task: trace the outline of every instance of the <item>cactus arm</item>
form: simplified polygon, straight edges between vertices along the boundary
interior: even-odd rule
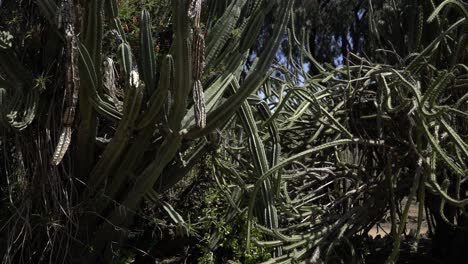
[[[117,0],[103,0],[105,1],[104,5],[104,9],[106,16],[110,19],[112,19],[117,18],[118,14],[118,7]]]
[[[134,128],[135,121],[139,114],[142,102],[143,91],[144,87],[141,83],[139,87],[131,87],[127,91],[124,104],[124,115],[118,126],[115,134],[103,153],[99,161],[93,169],[88,185],[92,193],[100,187],[102,182],[107,179],[109,175],[113,172],[118,164],[123,153],[127,146]]]
[[[155,92],[150,99],[150,106],[147,111],[141,119],[138,125],[137,129],[141,129],[146,127],[155,123],[159,113],[163,106],[169,90],[172,89],[171,87],[174,81],[174,72],[173,59],[171,55],[167,55],[162,62],[161,75],[159,82],[158,88]]]
[[[92,102],[89,99],[89,87],[93,86],[94,82],[93,77],[97,78],[94,71],[90,68],[92,64],[88,65],[87,66],[85,56],[90,57],[86,50],[81,45],[79,50],[80,56],[79,67],[80,79],[79,102],[78,104],[80,112],[80,124],[77,133],[77,164],[78,175],[87,175],[91,169],[91,165],[94,160],[94,145],[96,136],[97,120],[96,114],[93,108]]]
[[[82,102],[89,103],[90,107],[103,116],[114,121],[117,121],[121,119],[122,115],[116,108],[115,106],[110,103],[104,101],[98,93],[97,88],[99,84],[99,78],[97,78],[96,69],[94,65],[93,61],[88,50],[84,45],[80,43],[79,51],[80,71],[81,77],[79,78],[84,80],[84,84],[80,86],[82,90],[81,92],[86,95]]]
[[[428,45],[416,56],[408,63],[407,70],[411,72],[415,72],[415,71],[419,70],[420,62],[425,59],[425,55],[426,56],[431,53],[431,52],[434,48],[439,46],[441,41],[450,33],[456,29],[458,27],[462,25],[467,22],[466,18],[461,18],[463,19],[460,19],[454,23],[444,31],[440,33],[436,39],[435,39]]]
[[[150,191],[169,162],[171,162],[181,145],[181,141],[182,137],[178,134],[171,133],[163,142],[154,160],[136,179],[129,192],[126,193],[121,203],[122,207],[130,211],[134,211],[146,194]],[[125,225],[131,218],[121,213],[121,211],[117,208],[113,208],[109,215],[108,220],[115,225]],[[96,234],[96,238],[103,237],[101,232],[108,232],[109,228],[113,228],[109,225],[105,225],[101,231]]]
[[[240,89],[235,94],[231,96],[215,110],[208,114],[206,127],[202,129],[198,128],[195,128],[187,134],[187,138],[196,138],[205,135],[214,129],[227,118],[225,117],[232,115],[238,108],[244,100],[259,87],[262,82],[266,78],[266,74],[279,46],[289,18],[289,11],[292,7],[292,1],[280,1],[281,8],[278,8],[278,14],[279,20],[274,29],[273,34],[259,60],[256,66],[248,76]]]
[[[36,89],[31,89],[33,80],[32,73],[26,69],[14,54],[12,50],[8,49],[0,48],[0,72],[3,72],[5,77],[1,82],[3,90],[2,97],[2,105],[0,109],[0,113],[3,124],[8,127],[18,130],[22,130],[32,123],[35,117],[37,109],[37,105],[39,100],[39,91]]]
[[[206,124],[206,115],[205,100],[203,88],[201,80],[204,68],[205,58],[205,41],[204,36],[202,30],[200,26],[201,4],[201,0],[192,0],[190,9],[189,10],[189,16],[191,17],[192,27],[192,79],[193,77],[192,83],[193,101],[194,111],[196,123],[198,127],[203,128]]]
[[[104,5],[104,9],[106,17],[108,18],[111,25],[118,33],[120,38],[122,42],[126,43],[126,37],[124,32],[119,18],[118,17],[118,7],[117,0],[103,0],[105,1]]]
[[[249,136],[249,143],[250,149],[252,153],[254,167],[257,175],[263,175],[269,168],[265,150],[264,145],[261,138],[260,139],[259,133],[250,105],[246,102],[244,102],[239,110],[237,114],[238,118],[242,121],[243,126]]]
[[[169,121],[169,128],[177,134],[180,129],[182,120],[186,111],[186,99],[189,92],[190,92],[192,79],[192,61],[191,50],[189,21],[186,8],[187,4],[187,1],[173,1],[173,13],[175,16],[175,33],[174,52],[175,64],[174,62],[175,73],[174,90],[176,91],[174,95],[174,102]]]
[[[434,10],[432,14],[428,17],[427,22],[431,23],[436,18],[438,18],[438,16],[442,9],[446,6],[451,5],[452,7],[456,7],[456,8],[468,21],[468,4],[464,3],[462,2],[464,1],[450,0],[445,0]]]
[[[147,10],[143,10],[141,16],[140,42],[141,48],[141,73],[147,89],[147,95],[150,96],[153,94],[155,87],[155,81],[156,63],[154,49],[154,45],[150,29],[151,25],[150,16]]]
[[[216,23],[210,31],[210,33],[207,37],[206,42],[207,53],[205,59],[206,65],[211,65],[212,60],[218,56],[221,50],[226,43],[229,39],[229,36],[240,16],[241,12],[241,7],[245,5],[245,0],[236,0],[231,3],[222,16]]]
[[[131,77],[130,74],[133,69],[133,62],[131,49],[129,44],[125,42],[124,42],[119,45],[119,60],[121,64],[124,77],[125,81],[128,83]]]
[[[62,131],[51,161],[52,165],[58,165],[62,160],[68,149],[71,142],[72,126],[75,119],[75,115],[78,98],[79,84],[78,61],[78,52],[76,30],[75,25],[78,18],[76,13],[74,12],[75,8],[80,8],[79,3],[72,3],[71,0],[64,0],[62,3],[62,8],[61,13],[63,17],[63,26],[66,43],[65,49],[66,53],[66,77],[65,88],[66,104],[62,119]]]
[[[460,135],[456,132],[456,130],[449,125],[443,118],[440,122],[442,126],[448,133],[448,134],[452,139],[455,143],[460,149],[465,158],[463,159],[466,161],[468,161],[468,146],[463,140]]]
[[[154,132],[154,127],[148,126],[138,132],[136,138],[130,142],[121,159],[120,164],[113,174],[111,179],[106,186],[105,195],[113,200],[118,200],[117,196],[122,189],[127,187],[126,183],[131,182],[135,177],[131,172],[142,166],[142,163],[145,161],[144,156],[151,145],[150,141]],[[97,212],[103,213],[104,210],[111,204],[111,200],[107,199],[97,208]]]
[[[237,114],[243,125],[246,132],[249,137],[249,148],[253,161],[256,177],[259,178],[269,170],[269,165],[264,145],[259,133],[251,108],[251,107],[246,100],[242,105]],[[260,202],[257,202],[255,207],[260,223],[265,225],[270,228],[277,228],[278,224],[277,211],[274,205],[274,191],[271,184],[271,176],[261,183],[261,198]]]
[[[101,72],[100,67],[94,68],[93,65],[101,65],[100,58],[102,34],[102,0],[88,1],[85,5],[84,20],[84,32],[82,32],[83,40],[84,45],[80,45],[80,60],[79,64],[80,76],[81,81],[79,95],[80,124],[78,129],[76,165],[78,175],[87,175],[91,170],[91,166],[95,159],[95,142],[97,130],[97,117],[94,104],[88,98],[93,98],[93,94],[89,92],[91,88],[95,91],[100,89],[100,80]],[[87,63],[84,56],[91,58],[92,63]]]
[[[214,82],[209,86],[205,92],[206,105],[205,106],[207,112],[211,111],[221,102],[222,96],[227,88],[232,85],[233,80],[234,82],[234,76],[232,73],[228,73],[221,76]],[[192,128],[195,124],[194,107],[192,106],[188,111],[183,120],[182,124],[182,128],[188,130]]]
[[[191,59],[189,37],[189,24],[186,7],[188,6],[186,0],[180,1],[173,1],[173,12],[175,20],[175,41],[174,46],[175,56],[174,70],[175,68],[174,93],[174,103],[168,124],[170,131],[160,147],[155,158],[143,171],[136,179],[129,192],[121,199],[123,207],[131,210],[135,210],[141,200],[152,188],[167,165],[174,157],[178,152],[181,145],[182,136],[178,132],[180,129],[181,121],[185,114],[186,99],[191,87]],[[113,209],[109,216],[109,221],[117,225],[123,224],[129,218],[122,215],[118,209]],[[105,234],[109,231],[107,227],[100,231]],[[97,234],[98,238],[101,235]]]
[[[173,60],[171,55],[167,55],[163,61],[163,71],[164,71],[160,80],[158,88],[152,96],[150,100],[150,106],[137,123],[135,129],[139,131],[134,142],[128,149],[127,153],[122,158],[123,161],[119,167],[115,172],[115,175],[112,179],[106,191],[106,195],[113,198],[117,198],[115,196],[119,190],[126,178],[126,171],[135,169],[137,163],[142,160],[142,156],[145,152],[147,148],[141,146],[148,146],[150,138],[153,134],[155,122],[162,107],[167,94],[168,89],[172,85],[174,76]]]
[[[437,138],[433,136],[429,129],[428,125],[424,119],[425,118],[421,118],[420,123],[422,127],[424,132],[426,135],[429,142],[432,146],[433,147],[435,152],[439,155],[453,173],[460,176],[464,176],[465,174],[464,170],[454,162],[451,159],[447,154],[442,148],[439,143]]]
[[[23,96],[14,96],[11,103],[5,101],[5,111],[2,106],[2,119],[6,126],[10,127],[16,130],[20,131],[24,129],[31,124],[35,117],[37,110],[37,106],[39,99],[39,93],[36,89],[28,93],[25,101]],[[6,99],[6,95],[2,101]]]
[[[182,158],[185,162],[186,160],[185,164],[179,163],[169,166],[160,177],[154,186],[155,191],[158,193],[162,193],[168,190],[181,180],[189,171],[193,169],[195,165],[199,164],[201,160],[210,149],[209,145],[205,139],[201,139],[196,145],[192,151]]]
[[[276,166],[278,164],[281,153],[281,149],[279,132],[275,122],[271,122],[267,127],[270,138],[272,147],[271,148],[269,158],[270,156],[269,163],[269,168]],[[265,121],[270,119],[272,115],[269,109],[267,104],[263,101],[257,105],[258,111],[262,119]],[[276,187],[275,193],[278,197],[280,190],[281,176],[280,172],[277,172],[272,175],[276,180],[275,189]]]
[[[257,39],[257,36],[261,29],[266,15],[271,9],[272,6],[270,4],[266,9],[259,4],[255,9],[250,17],[245,29],[243,31],[239,40],[239,49],[242,53],[242,51],[246,51],[252,47]],[[274,2],[273,0],[268,2]]]
[[[247,250],[249,250],[251,241],[251,224],[250,222],[253,216],[253,210],[255,206],[256,195],[261,188],[263,182],[276,172],[292,162],[307,155],[330,148],[336,146],[350,144],[352,143],[368,145],[379,145],[380,142],[369,141],[356,139],[340,139],[334,141],[323,144],[312,148],[292,156],[280,162],[275,166],[271,168],[263,175],[259,178],[256,183],[253,191],[249,199],[249,203],[248,216],[249,222],[247,228]]]

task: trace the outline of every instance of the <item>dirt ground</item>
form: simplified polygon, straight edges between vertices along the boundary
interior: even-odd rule
[[[414,251],[411,244],[413,240],[402,237],[402,243],[400,246],[400,255],[397,263],[402,264],[412,264],[416,263],[435,264],[443,264],[444,262],[435,258],[430,255],[431,241],[428,237],[428,226],[425,217],[424,213],[420,231],[420,239],[417,247],[417,251]],[[392,247],[392,240],[390,236],[386,236],[391,233],[391,226],[390,217],[388,216],[383,220],[374,226],[368,233],[371,239],[367,245],[369,250],[369,255],[366,256],[366,264],[379,264],[384,263],[388,256],[390,255]],[[415,233],[417,228],[418,216],[418,210],[419,204],[414,201],[411,205],[408,213],[408,217],[406,227],[405,234]],[[402,209],[406,203],[406,198],[402,202]]]
[[[408,219],[406,227],[406,232],[408,233],[412,230],[416,231],[417,227],[418,217],[418,208],[419,204],[417,202],[413,202],[410,207],[408,215]],[[387,221],[383,221],[372,228],[368,233],[368,234],[374,238],[379,235],[382,237],[390,233],[391,225],[390,218],[386,217]],[[425,218],[425,214],[423,214],[423,219],[420,231],[420,234],[423,235],[427,234],[428,230],[427,222]],[[403,208],[407,201],[404,198],[403,202]]]

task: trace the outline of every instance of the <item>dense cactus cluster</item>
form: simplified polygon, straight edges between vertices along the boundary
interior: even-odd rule
[[[108,250],[109,240],[117,235],[112,225],[126,227],[132,222],[132,213],[157,184],[168,188],[178,182],[171,180],[179,171],[188,169],[174,162],[180,155],[189,156],[201,149],[186,150],[184,146],[204,142],[204,137],[222,127],[233,117],[240,104],[246,101],[249,95],[256,92],[267,75],[287,23],[292,1],[229,1],[222,9],[216,8],[221,15],[215,22],[202,28],[200,24],[201,1],[172,1],[172,12],[173,44],[167,54],[157,54],[161,60],[157,62],[150,15],[146,10],[140,14],[140,56],[134,56],[119,20],[117,1],[70,1],[38,0],[36,4],[48,22],[46,26],[61,43],[67,58],[64,64],[66,68],[62,132],[56,144],[54,154],[43,157],[51,165],[45,170],[55,170],[54,165],[67,170],[69,175],[79,180],[82,184],[78,198],[87,204],[83,209],[94,213],[80,215],[79,238],[83,239],[90,233],[95,241],[88,241],[99,255]],[[38,100],[47,101],[32,85],[33,75],[9,48],[1,48],[2,92],[2,125],[15,130],[36,129],[38,133],[43,133],[40,128],[30,128],[38,113]],[[240,74],[268,12],[275,12],[277,18],[267,45],[259,56],[256,66],[251,69],[248,77],[239,85]],[[108,76],[114,69],[102,67],[103,61],[113,61],[102,47],[106,30],[111,30],[119,40],[117,58],[121,85],[108,79],[104,90],[104,76]],[[100,141],[102,126],[110,126],[114,128],[110,139]],[[111,93],[118,85],[124,94],[124,101]],[[219,73],[215,75],[203,74],[204,63],[208,72],[218,68]],[[245,38],[232,38],[233,30]],[[203,5],[208,10],[210,5],[218,5],[212,1]],[[195,102],[190,99],[190,90],[194,90]],[[100,149],[96,149],[99,142],[104,146]],[[200,102],[203,93],[205,100]]]
[[[156,40],[161,26],[154,26],[149,11],[143,10],[138,18],[139,38],[138,45],[128,40],[125,27],[120,22],[118,0],[36,0],[30,5],[38,31],[21,41],[0,35],[0,110],[2,166],[6,219],[1,221],[5,233],[1,251],[5,263],[52,261],[60,258],[81,263],[85,261],[110,261],[113,256],[113,244],[126,238],[145,200],[158,204],[178,222],[184,219],[159,195],[179,184],[209,153],[212,177],[224,194],[230,208],[227,221],[246,214],[246,255],[254,244],[272,253],[268,263],[291,263],[361,261],[351,240],[363,235],[388,213],[392,224],[393,249],[386,262],[396,263],[411,201],[418,200],[419,219],[414,244],[418,243],[423,212],[433,227],[448,226],[456,231],[467,226],[468,131],[466,50],[468,9],[463,1],[447,0],[437,5],[418,1],[412,37],[404,40],[410,47],[397,47],[395,51],[384,50],[379,59],[393,57],[386,61],[374,62],[350,52],[343,66],[336,68],[316,62],[305,28],[298,31],[292,0],[248,0],[214,1],[186,0],[159,1],[169,14],[164,26],[171,46],[162,50]],[[369,18],[370,31],[379,42],[390,23],[380,23],[383,14],[370,12]],[[284,64],[273,64],[280,45],[288,41]],[[426,26],[437,27],[438,35],[428,40],[422,37]],[[27,43],[34,40],[47,42],[42,48]],[[209,239],[215,250],[217,235],[213,234]],[[409,200],[401,211],[399,205],[404,196]],[[260,34],[265,45],[256,46]],[[306,64],[313,68],[316,74],[305,69]],[[252,228],[261,236],[252,237]]]

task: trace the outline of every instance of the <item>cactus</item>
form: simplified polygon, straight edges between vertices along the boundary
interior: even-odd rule
[[[418,26],[412,52],[396,66],[369,62],[353,54],[348,55],[346,67],[332,69],[322,65],[314,59],[304,30],[296,32],[294,26],[288,29],[288,22],[294,18],[293,1],[234,0],[228,1],[171,0],[172,46],[163,53],[155,50],[155,35],[149,12],[142,10],[140,20],[139,50],[135,50],[122,28],[116,0],[81,1],[81,9],[77,0],[36,0],[37,4],[47,24],[48,33],[60,46],[54,57],[41,60],[45,66],[58,59],[52,75],[65,83],[42,86],[35,85],[37,70],[6,43],[0,42],[0,123],[13,138],[34,137],[34,151],[29,152],[14,148],[19,161],[40,160],[39,168],[23,166],[28,173],[43,176],[37,182],[70,180],[77,183],[77,200],[68,209],[76,205],[83,214],[78,225],[78,238],[94,249],[79,248],[74,253],[78,262],[111,260],[110,243],[123,237],[114,227],[129,228],[144,199],[159,202],[175,222],[185,224],[177,209],[156,197],[184,179],[208,152],[212,158],[214,178],[231,206],[226,219],[230,220],[245,212],[247,216],[247,252],[254,244],[272,251],[271,263],[322,258],[329,260],[350,244],[348,240],[392,208],[394,244],[388,263],[396,260],[404,225],[395,221],[395,184],[402,184],[402,179],[410,179],[411,186],[406,194],[422,203],[427,192],[440,198],[441,219],[454,227],[458,225],[445,216],[444,207],[457,209],[459,219],[466,216],[467,199],[459,194],[467,173],[468,148],[463,131],[455,120],[466,120],[466,93],[455,99],[448,95],[449,90],[466,88],[466,65],[457,62],[457,54],[465,52],[466,34],[459,28],[466,27],[466,6],[459,1],[447,0],[434,9],[427,22],[437,21],[440,34],[424,47],[422,37],[422,24]],[[274,19],[263,48],[247,72],[245,65],[267,18]],[[286,34],[289,46],[287,65],[271,65]],[[450,67],[440,69],[431,63],[433,57],[445,50],[453,51]],[[442,9],[450,7],[460,11],[462,18],[450,24],[442,18]],[[303,68],[305,60],[320,71],[314,76]],[[111,38],[117,42],[115,50],[106,50],[101,46]],[[207,22],[202,14],[209,10],[218,15]],[[112,78],[114,59],[121,76]],[[418,5],[418,22],[423,21],[423,8]],[[371,21],[372,32],[379,34],[376,22]],[[409,203],[404,209],[401,223],[407,218]],[[217,238],[215,234],[209,239],[213,248]],[[298,59],[293,56],[294,45],[299,53]],[[43,143],[53,147],[42,152]],[[66,200],[59,192],[50,195]],[[405,160],[419,161],[411,167]],[[253,229],[263,234],[254,238]],[[398,162],[404,170],[390,165]],[[53,103],[65,97],[65,103]],[[271,75],[275,70],[282,78]]]
[[[52,31],[68,54],[65,93],[67,100],[62,112],[63,118],[62,130],[57,139],[55,151],[47,158],[53,166],[64,166],[74,173],[87,186],[80,196],[83,202],[91,199],[96,202],[89,209],[106,218],[114,224],[125,226],[131,222],[132,215],[123,215],[112,204],[117,201],[129,211],[137,210],[140,203],[157,185],[158,179],[167,177],[162,171],[176,171],[181,175],[177,180],[165,181],[164,189],[170,188],[185,176],[206,149],[205,136],[225,127],[251,94],[255,93],[269,73],[269,65],[273,59],[286,26],[292,1],[231,1],[225,8],[222,15],[213,24],[203,25],[201,19],[202,6],[201,1],[172,1],[172,10],[174,34],[173,44],[168,54],[163,54],[161,62],[156,60],[150,14],[143,9],[140,21],[140,51],[136,64],[131,46],[127,40],[120,24],[116,0],[83,1],[80,9],[78,1],[36,0],[37,4]],[[0,50],[0,96],[2,125],[24,131],[37,119],[38,105],[42,99],[40,90],[33,88],[33,74],[15,57],[13,52],[2,46]],[[242,67],[263,23],[267,11],[272,9],[276,4],[278,17],[267,46],[259,57],[259,61],[250,72],[246,81],[241,83],[237,90],[228,89],[239,83]],[[103,33],[107,23],[116,33],[119,43],[116,62],[122,73],[124,97],[123,104],[112,90],[116,85],[116,78],[110,78],[113,61],[104,70],[101,66],[106,55],[102,47],[103,40],[109,36]],[[97,254],[104,252],[108,244],[106,237],[114,237],[115,233],[106,223],[91,215],[83,224],[83,232],[95,232],[95,244]],[[106,142],[98,138],[103,122],[115,125],[115,131]],[[184,167],[178,167],[171,162],[183,152],[191,161]],[[180,147],[183,140],[199,147],[188,153]],[[210,71],[222,65],[226,65],[225,71],[213,79]],[[234,29],[242,36],[249,37],[248,41],[231,36]],[[262,164],[267,162],[266,152],[262,151]],[[102,150],[97,148],[97,142],[105,142]],[[269,218],[276,219],[276,214],[272,211]],[[64,161],[73,160],[72,167]],[[262,165],[261,174],[268,168]],[[194,100],[187,100],[192,92]],[[204,36],[208,36],[205,47]],[[163,112],[164,106],[170,110]]]
[[[249,242],[269,250],[280,248],[282,252],[264,263],[307,262],[312,258],[330,262],[355,258],[353,245],[349,239],[360,232],[368,230],[374,223],[373,216],[378,218],[389,209],[392,219],[393,248],[386,263],[396,262],[411,201],[403,207],[399,225],[397,221],[396,207],[399,202],[397,194],[418,199],[418,229],[420,229],[427,195],[435,196],[434,215],[450,227],[463,232],[464,225],[454,221],[465,221],[467,200],[460,179],[466,180],[466,130],[458,120],[468,117],[460,109],[466,102],[466,91],[462,91],[463,100],[448,89],[462,88],[467,70],[466,66],[431,65],[427,60],[445,49],[443,36],[437,36],[418,53],[409,55],[403,65],[394,66],[370,62],[353,54],[348,55],[348,65],[331,70],[318,64],[291,29],[289,43],[297,42],[302,57],[306,58],[320,70],[316,75],[302,74],[303,80],[297,81],[297,73],[304,73],[297,62],[291,59],[286,66],[279,65],[275,68],[281,78],[274,77],[262,88],[263,102],[269,103],[269,110],[264,117],[261,110],[251,111],[252,106],[244,102],[239,122],[249,134],[249,143],[232,139],[225,145],[228,150],[223,164],[217,164],[217,170],[226,173],[226,179],[237,179],[245,173],[253,173],[255,177],[242,176],[243,184],[230,180],[225,186],[243,187],[243,191],[250,194],[249,200],[231,206],[239,211],[249,209]],[[263,191],[275,173],[281,173],[281,177],[276,177],[279,194],[274,200],[280,224],[275,228],[259,216],[255,221],[254,215],[264,200]],[[282,154],[276,164],[271,166],[258,177],[259,168],[265,167],[264,153],[277,143],[279,137]],[[465,34],[455,30],[466,25],[466,20],[462,18],[444,26],[442,34],[459,40],[452,45],[457,48],[465,42],[457,36]],[[253,238],[250,232],[253,228],[265,235],[261,239]],[[245,170],[241,161],[251,159],[254,165]],[[393,140],[408,139],[409,146],[404,147]],[[278,136],[269,132],[269,125],[275,125]],[[448,217],[449,210],[443,210],[448,206],[457,213]],[[247,120],[263,120],[259,125]],[[415,235],[414,244],[418,243],[419,235]],[[367,101],[372,103],[365,106],[361,101]],[[271,193],[275,193],[272,187],[268,187]],[[341,255],[342,250],[349,252]],[[408,157],[414,157],[409,163]]]
[[[131,222],[132,215],[123,215],[110,201],[118,202],[129,211],[135,211],[146,194],[152,192],[164,170],[172,171],[176,169],[181,179],[195,163],[189,162],[187,168],[172,168],[171,161],[182,152],[181,146],[182,140],[188,140],[194,144],[203,143],[203,137],[224,126],[251,94],[257,91],[266,77],[286,26],[292,1],[232,1],[214,25],[201,28],[201,1],[172,1],[174,37],[173,45],[168,54],[164,55],[159,67],[155,56],[150,14],[143,9],[140,21],[140,51],[138,63],[134,63],[133,52],[122,31],[118,15],[118,7],[115,0],[84,1],[82,17],[69,6],[70,1],[37,0],[41,11],[59,38],[69,44],[66,48],[69,55],[69,69],[67,95],[70,99],[65,107],[63,128],[55,152],[50,158],[55,167],[68,157],[72,157],[77,176],[88,186],[81,196],[81,200],[95,199],[97,203],[91,208],[114,224],[125,226]],[[15,100],[8,99],[12,94],[7,85],[2,85],[2,119],[13,127],[24,129],[34,121],[39,91],[32,89],[24,91],[14,96]],[[118,63],[122,73],[124,97],[123,109],[115,94],[106,94],[103,83],[105,73],[101,65],[105,56],[102,47],[106,20],[117,33],[119,40]],[[225,89],[238,83],[240,76],[240,70],[260,30],[266,14],[276,4],[278,17],[268,45],[260,55],[258,62],[237,90]],[[97,218],[90,216],[82,228],[96,234],[94,244],[98,253],[104,252],[108,244],[107,238],[114,236],[111,227]],[[19,72],[22,77],[32,75],[8,52],[1,50],[2,63],[10,61],[9,65],[2,64],[2,69],[8,74],[2,83],[20,83]],[[96,145],[102,119],[117,126],[114,133],[102,151],[97,151]],[[204,67],[204,54],[206,54],[206,69],[211,70],[222,64],[226,65],[226,71],[212,80]],[[268,169],[266,153],[262,152],[259,175]],[[76,24],[71,18],[83,21],[81,28],[63,33],[63,29]],[[76,100],[79,119],[75,142],[72,135],[75,126],[74,117]],[[240,35],[248,37],[248,41],[231,37],[232,30],[238,30]],[[203,144],[187,156],[199,157],[198,152],[204,150]],[[170,108],[165,122],[161,117],[164,105]],[[268,220],[275,227],[276,212],[272,211]],[[106,86],[114,87],[113,79],[106,76]],[[191,90],[193,93],[193,104],[187,104]],[[245,15],[240,11],[255,2]],[[79,76],[73,75],[76,63],[79,67]],[[207,45],[203,45],[205,32],[208,36]],[[273,208],[271,200],[265,208]],[[21,86],[32,86],[22,81]],[[161,136],[163,141],[152,141]],[[234,93],[226,97],[228,91]],[[25,80],[33,81],[31,76]],[[235,49],[226,49],[227,45]],[[268,195],[266,188],[263,195]],[[12,71],[11,65],[17,68]],[[159,149],[154,153],[154,147]],[[256,142],[260,142],[257,135]],[[113,69],[109,68],[107,74]]]

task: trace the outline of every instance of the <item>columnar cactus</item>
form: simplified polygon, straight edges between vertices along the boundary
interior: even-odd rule
[[[94,233],[97,256],[101,254],[116,233],[111,225],[128,226],[132,221],[132,214],[122,212],[121,207],[128,213],[137,210],[141,202],[147,194],[159,189],[162,182],[166,189],[178,182],[169,180],[172,176],[163,172],[187,172],[188,168],[179,168],[172,161],[182,154],[191,156],[180,146],[204,141],[204,137],[221,128],[234,116],[250,95],[256,92],[269,73],[269,67],[281,42],[293,1],[234,0],[228,1],[220,17],[209,25],[203,25],[202,14],[216,1],[182,0],[172,0],[172,21],[173,35],[172,46],[167,54],[155,54],[150,14],[142,10],[140,21],[140,52],[136,63],[131,46],[127,41],[118,17],[117,0],[76,1],[68,0],[36,0],[37,4],[51,27],[62,41],[66,56],[65,101],[61,134],[56,145],[55,153],[48,158],[53,166],[60,166],[66,160],[70,159],[74,163],[65,167],[87,186],[79,197],[84,201],[93,201],[88,209],[94,213],[87,216],[81,227],[84,234]],[[2,48],[0,52],[1,82],[2,124],[20,130],[26,129],[35,119],[40,91],[32,88],[32,74],[9,51]],[[117,64],[121,72],[124,96],[123,103],[117,96],[106,93],[103,80],[106,75],[106,86],[115,86],[101,65],[108,60],[102,46],[109,26],[120,41]],[[268,12],[275,13],[275,24],[266,46],[258,57],[258,61],[250,71],[245,81],[240,82],[240,74]],[[99,142],[99,132],[105,124],[111,124],[116,127],[110,139],[105,142],[102,150],[96,147]],[[267,220],[275,228],[275,212],[271,211]],[[214,69],[223,69],[216,75],[210,74]],[[19,85],[23,89],[11,89],[12,85]],[[228,89],[237,85],[238,89]],[[271,208],[271,203],[263,206]]]

